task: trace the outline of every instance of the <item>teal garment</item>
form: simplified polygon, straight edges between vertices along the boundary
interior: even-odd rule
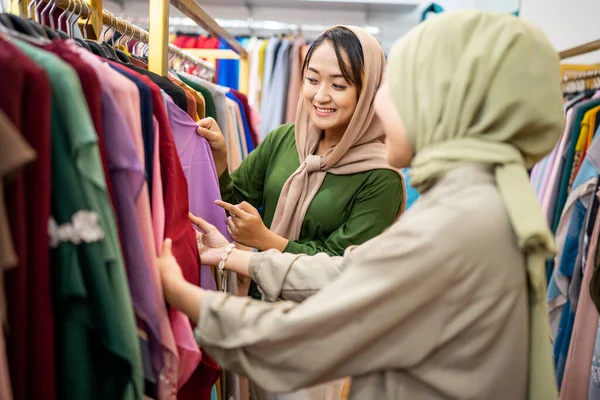
[[[216,385],[213,385],[211,393],[211,400],[219,400],[217,393]]]
[[[554,210],[554,215],[551,228],[555,234],[569,192],[569,182],[574,161],[575,149],[581,130],[581,126],[585,113],[591,109],[600,105],[600,98],[595,98],[574,107],[573,123],[570,128],[569,140],[566,151],[564,167],[562,171],[560,179],[556,183],[558,187],[556,206]]]
[[[62,353],[57,355],[63,369],[56,372],[65,394],[61,399],[105,399],[109,398],[141,399],[144,392],[142,363],[136,323],[114,216],[109,198],[98,147],[98,141],[77,74],[70,66],[52,54],[15,39],[14,44],[31,59],[45,69],[51,82],[53,95],[52,102],[53,191],[53,214],[59,224],[69,222],[76,211],[84,210],[93,213],[97,218],[97,223],[103,234],[103,240],[90,244],[87,252],[79,249],[80,245],[73,249],[57,251],[58,262],[54,266],[69,269],[63,276],[66,282],[60,281],[56,288],[59,293],[63,290],[65,304],[58,304],[67,315],[59,323],[63,339]],[[103,391],[117,391],[117,383],[126,381],[123,396],[101,398]],[[102,363],[107,359],[119,359],[114,366]],[[62,209],[72,196],[73,202],[70,209]],[[64,243],[64,247],[74,247],[69,243]],[[76,298],[68,297],[72,290]],[[66,172],[71,167],[74,171]],[[76,301],[79,296],[83,301]]]
[[[414,203],[419,197],[419,192],[415,188],[410,185],[410,168],[406,168],[402,170],[402,172],[404,177],[406,189],[406,202],[405,209],[408,210]]]

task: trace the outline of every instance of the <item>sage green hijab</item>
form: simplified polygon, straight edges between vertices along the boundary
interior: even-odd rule
[[[529,400],[551,400],[557,398],[551,348],[547,306],[545,300],[546,281],[544,261],[555,252],[554,241],[530,184],[527,170],[551,150],[562,134],[564,125],[559,56],[541,31],[514,16],[470,10],[446,13],[425,22],[402,38],[392,49],[389,58],[387,79],[394,102],[405,125],[408,138],[415,150],[410,182],[422,192],[434,184],[436,179],[449,171],[466,164],[481,163],[495,166],[496,183],[503,199],[519,245],[526,258],[530,292],[530,341]]]

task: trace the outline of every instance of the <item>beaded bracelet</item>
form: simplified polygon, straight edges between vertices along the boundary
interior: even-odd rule
[[[226,248],[221,257],[221,259],[218,265],[218,270],[222,277],[221,284],[221,289],[223,292],[227,292],[227,279],[228,275],[225,271],[224,269],[226,260],[233,249],[234,248],[236,247],[234,243],[230,243]]]

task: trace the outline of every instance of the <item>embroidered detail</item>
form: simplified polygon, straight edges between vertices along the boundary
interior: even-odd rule
[[[50,242],[50,248],[57,248],[61,243],[70,242],[77,245],[83,242],[88,243],[96,242],[104,239],[104,234],[98,222],[98,216],[95,212],[82,210],[73,214],[70,223],[66,223],[59,226],[53,217],[50,217],[48,224],[48,231]]]

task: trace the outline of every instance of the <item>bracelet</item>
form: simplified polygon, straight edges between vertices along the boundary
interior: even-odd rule
[[[222,277],[221,284],[221,289],[223,292],[227,292],[227,279],[228,275],[225,271],[224,269],[226,260],[233,249],[234,248],[236,247],[234,243],[230,243],[226,248],[221,257],[221,259],[218,265],[218,270]]]

